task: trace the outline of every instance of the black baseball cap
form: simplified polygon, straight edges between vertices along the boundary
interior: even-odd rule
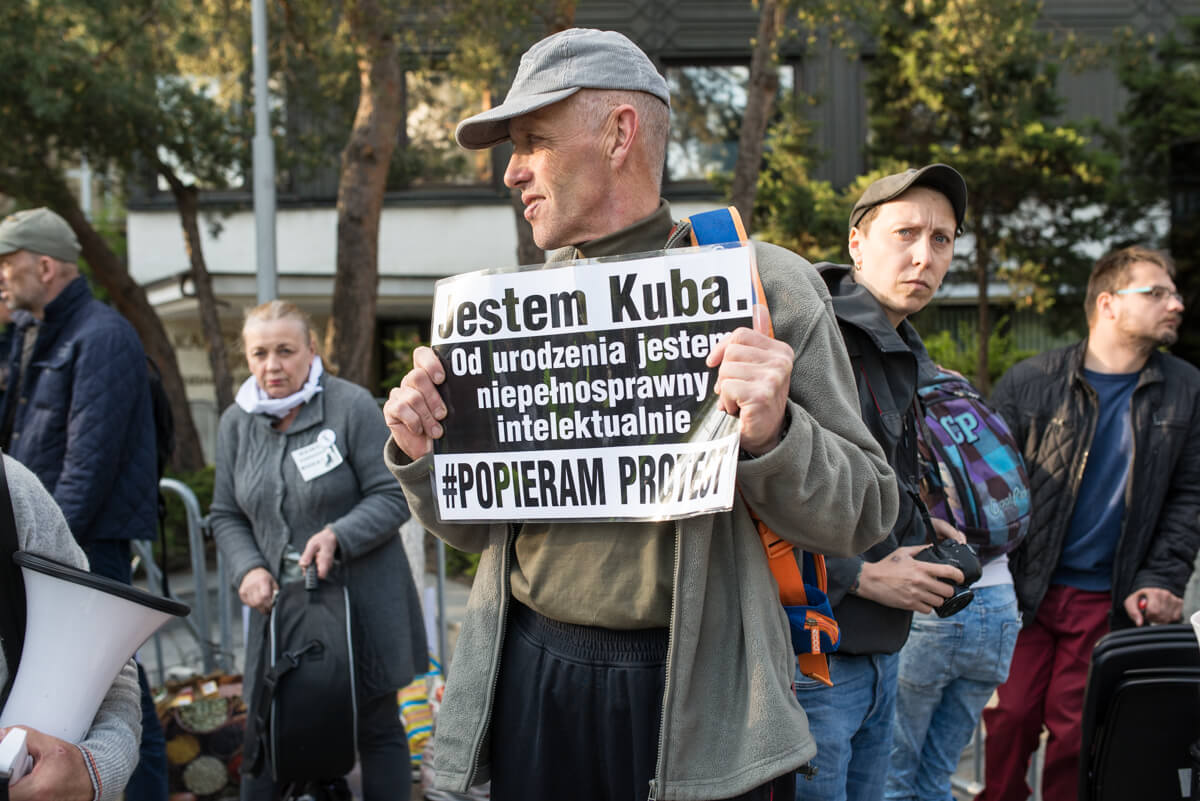
[[[849,219],[849,228],[854,228],[871,209],[896,199],[913,186],[927,186],[945,195],[951,204],[956,220],[956,232],[961,233],[967,207],[967,189],[965,181],[958,171],[946,164],[936,163],[918,169],[914,168],[881,178],[871,184],[855,204]]]

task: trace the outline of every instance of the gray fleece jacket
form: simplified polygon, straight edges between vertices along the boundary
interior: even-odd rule
[[[791,688],[795,665],[787,622],[759,538],[740,496],[731,511],[676,521],[674,583],[659,750],[650,798],[698,801],[739,795],[809,761],[818,748]],[[764,456],[739,463],[737,481],[743,497],[769,526],[796,545],[820,552],[848,556],[860,553],[887,535],[898,509],[895,480],[878,445],[860,419],[854,381],[825,286],[810,264],[785,249],[756,242],[758,264],[771,309],[776,337],[791,344],[795,353],[788,407],[790,423],[782,443]],[[509,584],[512,538],[508,524],[452,524],[439,522],[433,493],[431,455],[412,462],[389,439],[384,458],[404,488],[414,515],[430,530],[458,549],[482,552],[450,672],[435,743],[438,785],[461,791],[489,776],[489,726],[510,597]]]
[[[106,694],[91,726],[79,745],[92,780],[95,801],[116,801],[121,795],[137,762],[141,730],[140,696],[135,665],[131,659],[123,667]],[[25,466],[5,455],[4,461],[20,549],[80,569],[88,569],[86,557],[74,538],[59,507],[40,481]],[[0,686],[7,682],[9,667],[0,651]]]

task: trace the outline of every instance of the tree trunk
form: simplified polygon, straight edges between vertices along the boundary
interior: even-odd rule
[[[989,264],[990,260],[989,241],[982,230],[982,226],[976,226],[975,267],[977,282],[978,322],[977,366],[975,380],[976,387],[986,396],[991,390],[989,364],[989,350],[991,331],[990,311],[988,302],[989,296]]]
[[[126,267],[88,221],[74,197],[63,184],[55,194],[54,210],[64,217],[79,239],[83,254],[96,280],[104,286],[117,310],[132,324],[142,342],[145,352],[159,367],[174,420],[175,442],[170,466],[177,471],[190,472],[203,468],[205,461],[198,434],[192,416],[178,362],[161,321],[149,303],[143,288],[132,279]]]
[[[388,171],[401,124],[401,89],[403,78],[396,44],[377,0],[358,0],[350,5],[349,18],[358,53],[361,88],[358,106],[348,143],[343,152],[337,200],[337,262],[327,346],[330,368],[349,381],[368,386],[375,338],[378,279],[378,252],[379,224]]]
[[[774,111],[775,100],[779,85],[777,66],[777,39],[782,20],[782,10],[776,0],[760,0],[760,21],[752,55],[747,92],[747,101],[739,138],[738,153],[731,190],[731,204],[737,208],[747,232],[751,232],[753,212],[767,126]]]
[[[218,415],[233,403],[233,380],[211,280],[203,253],[198,223],[197,188],[193,185],[185,185],[168,165],[158,161],[155,167],[169,185],[177,203],[199,309],[208,358],[215,388],[218,410]]]

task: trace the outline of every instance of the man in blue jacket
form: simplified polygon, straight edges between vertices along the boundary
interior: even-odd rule
[[[9,380],[0,411],[0,448],[29,468],[53,495],[95,573],[131,583],[130,539],[151,539],[156,531],[157,455],[145,352],[132,326],[114,310],[93,298],[86,279],[76,267],[81,245],[66,220],[47,208],[17,212],[0,222],[0,296],[13,314],[15,325],[9,355]],[[130,801],[166,800],[165,743],[143,673],[138,668],[143,691],[143,725],[142,760],[126,792]]]

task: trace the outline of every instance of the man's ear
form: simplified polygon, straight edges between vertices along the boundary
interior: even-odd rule
[[[1115,319],[1116,313],[1112,306],[1116,298],[1112,293],[1106,292],[1100,292],[1095,301],[1096,305],[1095,312],[1098,319]]]
[[[848,236],[848,250],[851,256],[852,261],[856,267],[861,267],[862,252],[862,241],[864,234],[856,227],[852,227]]]
[[[55,260],[47,256],[39,254],[36,259],[35,266],[36,273],[39,280],[44,286],[54,281],[58,274],[59,270],[59,265]]]
[[[605,153],[614,167],[620,167],[628,160],[633,151],[633,145],[636,140],[639,130],[639,121],[637,111],[632,105],[623,104],[613,109],[609,116],[605,132]]]

